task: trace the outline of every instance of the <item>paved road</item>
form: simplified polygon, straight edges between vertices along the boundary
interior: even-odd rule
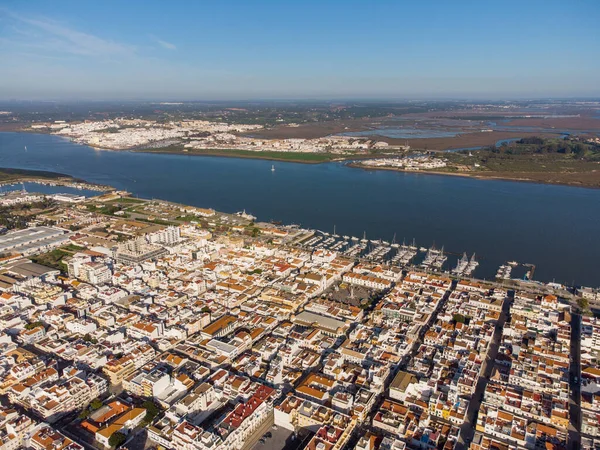
[[[581,422],[581,391],[580,387],[581,375],[580,371],[581,367],[580,354],[581,326],[581,316],[578,314],[572,314],[571,327],[571,341],[570,352],[572,360],[571,361],[569,378],[570,384],[569,412],[570,419],[567,448],[569,450],[575,450],[580,448],[581,436],[580,438]]]
[[[272,436],[269,438],[265,438],[265,442],[260,442],[260,439],[255,445],[252,450],[297,450],[305,447],[308,442],[312,437],[314,433],[307,432],[296,435],[292,431],[282,427],[275,428],[271,427],[270,431]]]
[[[463,450],[469,447],[475,433],[476,417],[481,405],[481,400],[490,377],[499,348],[503,328],[508,316],[512,298],[507,298],[504,303],[502,311],[497,325],[494,330],[494,332],[488,353],[482,367],[475,391],[471,398],[466,419],[462,426],[458,442],[455,448],[457,450]]]

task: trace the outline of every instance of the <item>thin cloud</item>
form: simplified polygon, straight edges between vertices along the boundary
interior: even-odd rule
[[[124,44],[109,40],[71,28],[49,18],[28,18],[4,10],[4,13],[15,21],[15,27],[21,37],[38,36],[36,43],[43,42],[46,50],[83,56],[102,56],[106,57],[121,56],[132,56],[136,50],[134,46]],[[24,46],[31,46],[32,42],[20,39],[19,43]]]
[[[155,41],[163,48],[170,50],[177,50],[177,46],[174,44],[163,40],[157,37],[153,36],[152,36]]]

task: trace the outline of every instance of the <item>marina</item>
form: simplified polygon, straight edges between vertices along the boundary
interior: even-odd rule
[[[497,272],[496,277],[498,279],[505,280],[510,278],[512,270],[512,266],[510,265],[501,265]]]
[[[429,248],[418,247],[414,238],[409,246],[405,241],[398,245],[393,237],[392,243],[382,240],[368,240],[364,234],[362,239],[347,235],[341,236],[317,230],[303,230],[303,236],[294,243],[297,247],[314,252],[319,251],[329,251],[354,259],[358,262],[374,263],[386,267],[399,267],[405,270],[416,270],[434,273],[439,273],[458,278],[477,278],[480,263],[475,253],[469,257],[465,251],[460,258],[457,253],[445,251],[443,245],[439,250],[434,246]],[[500,266],[496,272],[494,279],[501,281],[515,280],[520,281],[533,281],[536,265],[511,261]],[[454,259],[456,262],[451,264]]]
[[[425,257],[421,264],[421,268],[425,269],[432,268],[440,270],[444,265],[448,258],[444,253],[444,247],[439,250],[432,246],[432,247],[428,249]]]
[[[479,266],[479,262],[475,258],[475,254],[472,255],[471,259],[468,258],[466,252],[465,252],[462,257],[458,262],[456,266],[452,271],[453,274],[457,276],[471,276],[475,270]]]
[[[448,254],[444,252],[444,248],[438,250],[433,247],[426,249],[425,255],[419,258],[419,250],[414,239],[409,246],[404,242],[400,244],[395,243],[395,236],[392,242],[381,240],[368,240],[364,236],[361,240],[357,237],[332,235],[327,232],[315,230],[307,230],[306,237],[298,241],[297,245],[305,249],[314,251],[323,250],[335,252],[357,260],[406,268],[411,267],[439,272],[443,272],[458,276],[472,276],[479,264],[474,255],[469,259],[465,255],[459,260],[456,268],[450,272],[443,270],[448,260]]]

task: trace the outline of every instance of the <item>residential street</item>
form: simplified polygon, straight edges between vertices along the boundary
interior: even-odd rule
[[[568,444],[568,450],[575,450],[580,448],[581,412],[581,383],[580,363],[581,349],[580,345],[581,335],[581,316],[578,314],[572,314],[571,327],[571,352],[570,391],[569,407],[570,417]]]
[[[488,353],[481,370],[481,375],[479,379],[474,393],[471,399],[467,413],[467,418],[461,427],[461,431],[456,450],[462,450],[467,448],[472,440],[475,432],[476,416],[481,404],[481,400],[490,377],[498,351],[501,340],[503,327],[507,319],[512,301],[512,297],[508,297],[503,304],[502,311],[497,326],[495,327],[494,334]]]

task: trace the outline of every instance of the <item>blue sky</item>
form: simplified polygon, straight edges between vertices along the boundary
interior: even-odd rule
[[[0,99],[180,99],[189,100],[275,98],[470,98],[600,96],[600,0],[513,0],[327,1],[192,1],[112,0],[80,1],[3,0],[0,4]]]

